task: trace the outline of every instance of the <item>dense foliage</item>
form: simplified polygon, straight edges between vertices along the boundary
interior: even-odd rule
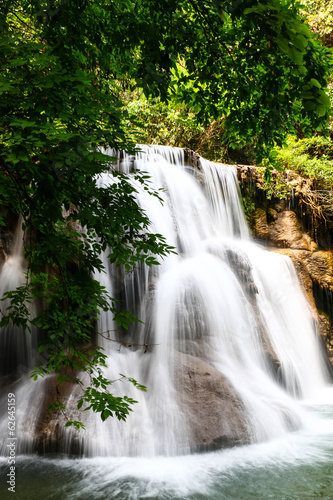
[[[279,165],[282,165],[286,168],[294,170],[300,174],[317,179],[322,187],[331,188],[333,185],[333,149],[331,140],[322,136],[315,136],[298,140],[294,137],[290,136],[287,141],[287,147],[276,149],[276,160]]]
[[[302,130],[298,130],[296,135],[288,135],[284,146],[275,148],[274,153],[271,153],[274,158],[274,164],[280,169],[286,169],[311,180],[312,189],[309,195],[312,199],[311,208],[324,219],[333,220],[333,172],[332,119],[325,134],[320,131],[309,137],[305,137]],[[301,5],[301,11],[312,31],[326,47],[332,48],[333,44],[333,2],[329,0],[322,1],[316,0],[302,0]],[[332,85],[333,81],[333,75],[331,71],[328,76],[328,84],[327,93],[332,103],[333,93]],[[281,197],[290,194],[288,185],[281,186],[275,193]],[[290,171],[289,176],[294,174]],[[266,186],[269,192],[270,187]]]
[[[164,256],[171,251],[162,236],[148,233],[149,220],[135,202],[135,189],[127,177],[112,170],[117,180],[110,187],[98,187],[95,178],[110,165],[111,158],[99,151],[104,146],[133,150],[132,138],[134,113],[129,114],[121,101],[124,92],[140,87],[145,95],[163,101],[171,100],[190,109],[193,117],[203,123],[223,117],[226,134],[232,144],[242,144],[252,139],[258,158],[266,154],[275,143],[281,144],[287,132],[301,126],[304,133],[320,128],[327,122],[330,102],[324,90],[331,61],[326,50],[316,40],[299,15],[296,3],[289,0],[246,1],[194,0],[114,0],[0,0],[0,115],[1,119],[0,182],[1,223],[6,224],[7,213],[22,214],[26,231],[25,256],[29,263],[25,285],[10,294],[12,305],[0,321],[2,326],[12,322],[27,328],[32,324],[45,334],[40,350],[46,353],[46,363],[34,371],[35,376],[56,372],[59,382],[67,380],[79,383],[78,372],[85,369],[91,376],[91,384],[78,404],[85,402],[104,419],[113,414],[125,419],[133,401],[114,397],[108,392],[111,382],[105,379],[101,370],[106,358],[99,346],[85,347],[92,336],[99,309],[110,310],[119,325],[124,327],[134,319],[131,314],[118,309],[113,300],[92,276],[93,271],[102,270],[100,251],[109,247],[111,261],[128,269],[140,262],[156,263],[154,255]],[[38,301],[43,306],[41,314],[29,318],[27,303]],[[149,190],[145,177],[137,173],[136,180]],[[57,401],[53,407],[63,409],[62,401]]]
[[[312,31],[317,34],[325,46],[332,47],[333,45],[333,4],[332,0],[302,0],[301,5],[302,13],[305,17]]]

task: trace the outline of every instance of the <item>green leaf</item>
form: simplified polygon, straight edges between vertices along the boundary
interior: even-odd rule
[[[298,65],[303,67],[303,53],[295,47],[293,46],[289,46],[287,51],[290,58],[294,63]]]
[[[317,99],[318,102],[323,103],[321,104],[327,108],[330,108],[331,106],[331,101],[328,95],[322,90],[320,90],[319,93],[319,95]]]
[[[317,106],[316,108],[316,112],[318,115],[319,116],[324,116],[326,114],[327,110],[328,109],[324,106]]]
[[[106,409],[104,409],[101,413],[101,419],[104,421],[110,416],[112,415],[110,411]]]
[[[292,40],[292,42],[298,50],[299,49],[303,53],[308,43],[308,41],[302,34],[295,36]]]
[[[321,87],[320,83],[318,82],[319,81],[313,78],[311,78],[310,81],[311,85],[316,87],[320,89]]]
[[[313,101],[305,101],[303,105],[304,105],[304,108],[308,111],[310,111],[316,109],[317,106],[315,102]]]

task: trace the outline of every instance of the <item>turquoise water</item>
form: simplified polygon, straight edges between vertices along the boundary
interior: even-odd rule
[[[134,458],[110,458],[100,457],[79,459],[57,458],[46,458],[34,456],[18,457],[16,464],[16,491],[15,495],[7,491],[4,478],[8,470],[7,460],[3,458],[0,464],[1,476],[1,499],[13,498],[25,500],[106,500],[110,499],[125,500],[147,499],[170,500],[213,500],[222,499],[231,500],[274,499],[278,500],[333,499],[333,407],[329,405],[318,405],[312,408],[308,427],[296,433],[291,433],[280,440],[206,454],[174,457]]]

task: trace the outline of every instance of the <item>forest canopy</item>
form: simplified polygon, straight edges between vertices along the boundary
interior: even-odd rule
[[[113,171],[118,183],[106,188],[96,186],[96,177],[109,167],[111,158],[100,150],[105,146],[133,151],[135,140],[128,122],[135,122],[135,113],[129,114],[123,100],[125,94],[141,88],[146,97],[157,97],[163,102],[182,103],[204,126],[213,120],[223,119],[228,140],[237,145],[252,140],[257,158],[266,157],[273,146],[281,145],[287,133],[301,128],[305,135],[325,127],[329,118],[330,100],[325,91],[331,64],[331,53],[321,45],[302,18],[297,2],[286,0],[246,1],[194,0],[81,0],[0,0],[0,113],[1,119],[0,168],[1,225],[6,225],[8,214],[22,215],[26,232],[25,257],[29,263],[25,285],[9,295],[12,305],[0,320],[3,327],[11,323],[27,328],[33,326],[44,332],[44,340],[39,349],[45,354],[45,363],[36,369],[35,376],[56,372],[60,382],[66,380],[81,383],[74,373],[85,369],[91,376],[91,383],[79,405],[84,401],[105,418],[115,413],[118,418],[126,418],[131,402],[115,400],[109,392],[111,382],[104,379],[101,368],[106,358],[98,345],[85,352],[78,347],[91,339],[93,329],[92,320],[101,308],[114,314],[118,325],[125,327],[134,319],[132,315],[119,309],[100,284],[92,278],[92,272],[102,269],[100,251],[109,247],[111,261],[128,269],[140,262],[156,264],[156,256],[163,257],[171,251],[162,235],[149,234],[149,220],[135,202],[135,189],[126,176]],[[29,317],[27,303],[46,298],[47,303],[42,313],[33,318]],[[136,173],[138,182],[148,189],[145,178]],[[53,408],[63,408],[59,400]],[[76,227],[86,228],[83,235]]]

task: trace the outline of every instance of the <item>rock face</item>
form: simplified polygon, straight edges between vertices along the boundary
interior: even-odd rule
[[[318,290],[325,294],[332,294],[333,290],[333,252],[319,251],[314,252],[289,248],[290,249],[273,249],[277,252],[289,256],[293,262],[303,289],[308,299],[312,309],[314,318],[317,322],[319,332],[325,341],[329,358],[333,366],[333,325],[332,318],[333,314],[332,305],[328,300],[325,308],[328,311],[323,310],[323,304],[319,302]]]
[[[67,418],[74,420],[82,420],[82,415],[70,401],[75,401],[82,395],[82,391],[80,387],[67,382],[60,385],[60,392],[56,380],[56,376],[50,376],[43,382],[43,390],[44,394],[39,406],[39,412],[34,424],[34,451],[41,454],[59,454],[64,453],[75,456],[82,456],[83,450],[83,442],[84,436],[78,432],[70,434],[70,439],[66,435],[64,426]],[[65,418],[60,411],[50,413],[49,406],[59,399],[64,400],[71,397],[67,404],[68,408]]]
[[[332,250],[333,244],[333,211],[325,212],[321,203],[320,191],[316,190],[313,180],[302,177],[292,171],[287,171],[280,173],[273,171],[272,185],[265,184],[263,179],[264,169],[245,165],[237,165],[237,173],[240,186],[245,203],[245,207],[254,236],[267,241],[271,245],[304,249],[314,251],[318,248],[325,250]]]
[[[295,212],[286,209],[281,211],[280,214],[276,209],[270,208],[267,212],[262,208],[257,208],[252,215],[252,228],[256,237],[267,241],[272,245],[277,247],[288,248],[311,251],[315,251],[318,247],[308,234],[304,233],[302,229],[302,224]],[[272,222],[268,222],[269,218]]]
[[[257,239],[266,243],[271,250],[289,256],[293,262],[304,291],[308,299],[318,326],[319,331],[326,343],[330,360],[333,364],[333,221],[328,217],[324,217],[320,206],[315,210],[307,204],[306,200],[311,192],[311,180],[299,178],[288,181],[288,171],[285,179],[279,180],[285,183],[286,197],[282,200],[271,194],[269,198],[263,186],[262,170],[251,166],[238,165],[237,170],[240,187],[249,207],[248,216],[253,235]]]
[[[285,210],[277,214],[275,219],[268,227],[268,239],[274,244],[279,247],[286,247],[294,249],[307,250],[311,251],[316,249],[317,245],[313,242],[309,236],[302,231],[302,225],[295,212],[289,210]]]
[[[250,431],[245,421],[244,406],[228,381],[217,369],[204,360],[185,354],[181,354],[175,351],[175,378],[177,385],[179,402],[180,406],[186,413],[194,451],[204,451],[249,443]]]
[[[6,254],[3,247],[3,245],[0,241],[0,264],[1,266],[4,262],[6,258]]]

